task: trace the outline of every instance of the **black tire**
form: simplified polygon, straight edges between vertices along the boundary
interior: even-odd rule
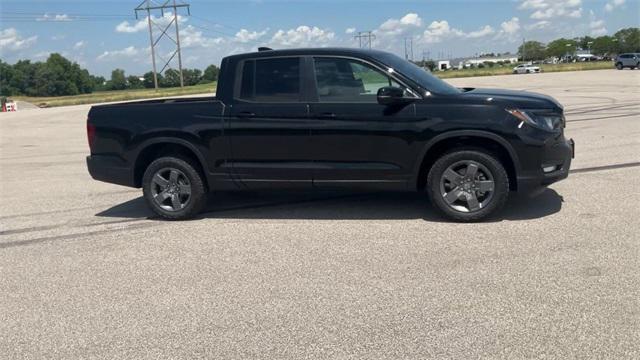
[[[149,207],[157,214],[166,220],[185,220],[197,216],[206,206],[208,193],[202,176],[195,165],[190,160],[168,156],[159,158],[152,162],[144,172],[142,184],[144,197]],[[155,175],[160,175],[159,179]]]
[[[427,190],[432,203],[440,213],[449,219],[461,222],[473,222],[482,220],[499,211],[505,204],[509,195],[509,180],[506,170],[497,157],[485,151],[472,149],[461,149],[447,153],[440,157],[430,169],[427,180]],[[460,177],[459,184],[448,183],[451,189],[447,192],[446,184],[449,178],[445,173],[452,174],[447,171],[455,168],[459,164],[467,164],[467,168],[461,173],[454,170]],[[473,196],[476,201],[474,210],[469,202],[467,211],[459,209],[465,206],[459,204],[469,201],[468,196]],[[470,166],[475,166],[476,172],[472,179],[468,179],[466,176]],[[492,189],[482,192],[476,190],[493,181]],[[454,191],[455,202],[450,204],[451,195]]]
[[[618,70],[623,70],[623,68],[624,68],[622,63],[618,63],[617,62],[616,67]]]
[[[530,70],[526,70],[526,73],[529,74],[532,72]]]

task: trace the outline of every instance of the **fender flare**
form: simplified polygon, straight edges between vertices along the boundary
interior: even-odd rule
[[[141,153],[151,146],[159,144],[171,144],[180,145],[185,147],[194,153],[207,177],[209,172],[207,163],[204,156],[198,148],[192,143],[184,139],[179,138],[175,137],[164,137],[155,137],[144,141],[138,145],[136,151],[132,155],[134,162],[134,168],[137,163],[139,159]]]
[[[413,182],[414,186],[418,186],[418,181],[420,174],[420,169],[427,153],[437,144],[448,139],[459,137],[472,137],[488,139],[496,142],[502,146],[507,152],[514,166],[517,175],[520,169],[520,162],[517,154],[509,142],[499,135],[491,132],[479,130],[454,130],[436,136],[428,141],[423,147],[414,168],[414,175]]]

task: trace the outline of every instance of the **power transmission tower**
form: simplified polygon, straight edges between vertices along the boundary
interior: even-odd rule
[[[404,39],[405,51],[405,59],[413,61],[414,60],[413,45],[413,38],[406,38]]]
[[[376,38],[376,36],[372,34],[372,31],[368,31],[364,32],[358,32],[358,34],[354,36],[354,38],[359,40],[359,47],[362,48],[366,48],[371,49],[372,47],[372,43]]]
[[[156,63],[156,57],[165,62],[159,73],[163,73],[177,54],[180,79],[180,87],[184,86],[180,40],[178,8],[186,8],[190,16],[190,5],[183,2],[177,3],[176,0],[165,0],[160,2],[153,0],[145,0],[134,9],[136,16],[138,20],[138,12],[146,12],[148,24],[153,71],[154,83],[155,88],[158,89],[158,75]],[[160,55],[158,55],[156,50],[159,43],[164,37],[168,38],[174,43],[176,47],[169,59],[165,61]],[[161,19],[165,19],[165,11],[173,9],[173,17],[169,23],[165,26],[157,23],[152,17],[152,13],[159,11],[161,15]],[[167,33],[172,26],[175,27],[175,39]],[[155,39],[153,32],[154,27],[160,31],[160,35]]]

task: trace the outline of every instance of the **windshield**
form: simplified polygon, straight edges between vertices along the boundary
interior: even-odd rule
[[[450,85],[444,81],[436,77],[429,72],[412,63],[392,54],[384,53],[378,56],[380,60],[393,69],[412,80],[425,89],[436,94],[448,95],[459,94],[461,91],[457,88]]]

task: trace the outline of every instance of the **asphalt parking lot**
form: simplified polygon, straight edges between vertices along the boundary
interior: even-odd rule
[[[404,359],[433,358],[640,358],[640,75],[640,71],[597,71],[458,79],[450,81],[458,86],[493,87],[530,90],[552,95],[565,105],[568,120],[567,135],[575,139],[578,147],[570,178],[551,187],[537,197],[512,199],[501,216],[480,224],[443,223],[423,195],[376,193],[352,194],[219,194],[201,219],[180,223],[151,220],[140,191],[92,181],[85,168],[87,106],[32,110],[0,115],[0,350],[0,358],[252,358],[275,359],[327,358]]]

